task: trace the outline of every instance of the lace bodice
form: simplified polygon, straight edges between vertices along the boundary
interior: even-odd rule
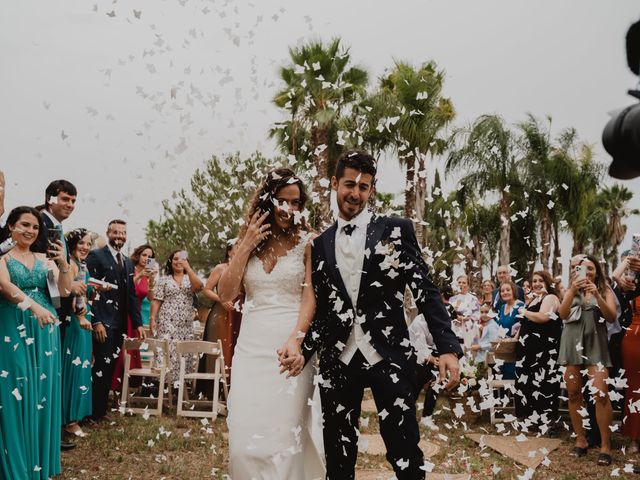
[[[32,299],[42,305],[47,305],[50,301],[47,286],[47,277],[48,271],[44,262],[36,257],[32,270],[29,270],[24,264],[10,256],[7,258],[7,267],[12,283],[16,286]]]
[[[279,257],[276,264],[271,272],[267,273],[264,269],[262,261],[254,255],[248,261],[243,281],[246,296],[245,305],[248,301],[252,308],[276,305],[281,306],[285,305],[294,307],[299,305],[301,300],[302,285],[304,281],[305,272],[304,257],[305,247],[309,238],[308,234],[303,236],[297,245],[288,251],[286,255]]]

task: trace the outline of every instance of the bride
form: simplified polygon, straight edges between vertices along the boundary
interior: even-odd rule
[[[240,232],[236,253],[219,281],[218,293],[222,302],[232,301],[243,289],[246,295],[240,332],[234,354],[231,387],[228,403],[230,473],[233,480],[276,480],[295,479],[308,480],[324,478],[325,472],[320,447],[321,443],[311,436],[311,406],[313,402],[313,368],[307,368],[297,377],[281,375],[276,351],[297,325],[309,325],[315,309],[315,299],[311,284],[310,232],[301,217],[307,197],[301,180],[289,169],[276,169],[271,172],[255,193],[247,213],[247,224]]]

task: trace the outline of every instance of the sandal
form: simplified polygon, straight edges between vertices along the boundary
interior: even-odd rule
[[[587,455],[587,448],[586,448],[575,446],[570,453],[571,456],[576,457],[582,457],[586,455]]]
[[[612,461],[612,458],[610,454],[604,453],[599,453],[597,461],[597,465],[602,466],[607,466],[611,465]]]

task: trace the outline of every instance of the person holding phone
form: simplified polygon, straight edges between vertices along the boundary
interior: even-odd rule
[[[155,253],[152,247],[146,243],[137,247],[130,256],[131,261],[134,265],[133,282],[135,291],[135,295],[138,301],[137,308],[139,310],[142,323],[142,326],[148,326],[151,301],[153,300],[153,290],[155,286],[156,278],[158,272],[157,263],[155,260]],[[120,352],[113,375],[111,385],[111,390],[115,392],[120,392],[122,385],[122,377],[124,370],[124,352]],[[141,368],[142,364],[139,350],[132,350],[128,352],[131,356],[131,368]],[[137,335],[137,332],[133,325],[130,313],[127,319],[127,336],[134,339]],[[141,380],[141,377],[133,377],[129,380],[132,387],[138,387]]]
[[[175,346],[178,341],[194,340],[194,330],[193,295],[203,289],[203,284],[189,264],[187,252],[183,250],[175,250],[170,254],[165,266],[165,276],[159,279],[155,290],[150,313],[150,325],[151,333],[161,340],[165,339],[169,340],[170,350],[169,377],[175,388],[178,388],[178,378],[180,363],[175,351]],[[188,361],[186,373],[192,373],[193,365]]]
[[[571,453],[575,457],[586,456],[588,444],[581,414],[583,407],[583,398],[582,394],[583,382],[581,370],[587,369],[589,378],[593,383],[591,390],[596,407],[596,418],[601,437],[601,450],[597,461],[598,465],[607,466],[612,463],[611,450],[611,433],[612,409],[607,386],[608,370],[612,365],[608,349],[607,328],[602,319],[610,323],[616,320],[616,301],[614,292],[608,285],[601,266],[595,258],[589,255],[573,257],[571,264],[570,284],[566,291],[558,312],[564,323],[560,343],[558,363],[566,367],[565,376],[569,401],[569,410],[572,424],[576,437],[575,446]]]
[[[44,223],[38,211],[31,207],[24,206],[13,209],[8,215],[6,226],[0,234],[0,242],[10,236],[17,245],[0,260],[0,368],[2,372],[0,386],[0,478],[12,479],[39,478],[45,479],[61,473],[60,448],[62,419],[60,366],[61,348],[58,318],[47,289],[47,279],[52,276],[60,292],[71,289],[72,273],[61,241],[57,240],[48,249],[49,259],[34,250],[36,240],[46,239]]]

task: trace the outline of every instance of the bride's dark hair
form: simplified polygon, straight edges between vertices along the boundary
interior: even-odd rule
[[[241,228],[238,237],[238,241],[241,241],[245,234],[249,223],[256,212],[260,210],[260,215],[268,211],[269,213],[263,224],[275,225],[275,201],[277,193],[283,188],[290,185],[297,185],[300,191],[300,212],[304,210],[308,198],[304,184],[300,178],[291,170],[287,168],[278,168],[269,172],[255,192],[250,200],[248,208],[245,214],[245,223]],[[307,231],[311,231],[303,216],[299,222],[294,222],[292,229],[292,233],[297,234],[300,230]],[[259,251],[264,245],[267,239],[265,239],[256,247],[255,251]]]

